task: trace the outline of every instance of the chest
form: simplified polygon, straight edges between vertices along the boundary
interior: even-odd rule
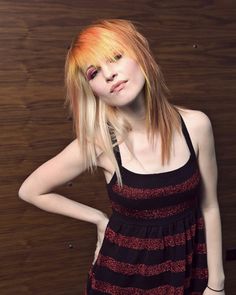
[[[122,166],[126,169],[132,172],[143,174],[157,173],[161,173],[166,172],[177,169],[183,166],[187,162],[190,157],[190,151],[184,136],[178,133],[174,133],[172,143],[170,151],[170,157],[169,162],[162,165],[161,141],[157,138],[154,144],[150,143],[150,141],[144,136],[140,135],[136,135],[135,139],[130,141],[128,140],[123,142],[119,145],[119,149],[121,158]],[[100,159],[100,164],[103,169],[105,177],[108,183],[112,177],[114,173],[114,168],[110,160],[104,155]],[[198,148],[196,140],[192,137],[192,142],[196,156],[198,152]]]

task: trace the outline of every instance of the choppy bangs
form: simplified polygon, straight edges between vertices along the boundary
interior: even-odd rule
[[[85,75],[87,67],[90,65],[97,67],[105,60],[115,61],[115,56],[118,54],[124,54],[137,60],[136,55],[129,44],[127,47],[128,41],[126,36],[122,36],[117,32],[98,27],[93,28],[89,28],[80,34],[79,40],[74,44],[73,49],[73,55],[76,61],[77,65],[83,73]]]

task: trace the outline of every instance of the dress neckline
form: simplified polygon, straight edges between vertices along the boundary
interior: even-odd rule
[[[122,171],[121,173],[123,174],[127,174],[134,175],[134,176],[147,178],[148,177],[165,176],[169,176],[179,172],[182,170],[186,169],[186,167],[190,164],[193,159],[193,156],[191,152],[190,155],[188,159],[184,164],[179,167],[168,171],[152,173],[140,173],[133,171],[130,170],[121,165],[120,168]],[[113,182],[116,177],[116,173],[114,172],[110,180],[107,184],[108,185],[112,184]]]
[[[185,162],[186,163],[177,168],[167,171],[151,173],[141,173],[135,172],[131,170],[126,168],[125,168],[122,164],[121,169],[129,173],[135,174],[136,175],[147,176],[167,174],[170,174],[182,169],[186,167],[184,166],[187,166],[190,161],[192,157],[192,154],[190,154],[188,160]]]

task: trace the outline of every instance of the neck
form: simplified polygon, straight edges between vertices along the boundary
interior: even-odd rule
[[[145,132],[146,128],[145,124],[146,114],[146,108],[145,106],[143,93],[140,93],[136,99],[134,100],[128,105],[121,107],[120,108],[120,109],[124,116],[128,121],[131,124],[132,132],[138,132],[142,133]]]

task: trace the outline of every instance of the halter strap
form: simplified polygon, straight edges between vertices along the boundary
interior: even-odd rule
[[[181,115],[179,114],[181,119],[182,131],[186,141],[191,154],[194,157],[196,157],[195,150],[194,150],[192,142],[188,131],[185,123]]]
[[[179,113],[180,119],[181,117],[181,121],[182,131],[189,149],[190,150],[191,156],[196,157],[195,150],[194,150],[192,142],[188,131],[185,123],[181,115]],[[119,146],[117,143],[117,139],[115,135],[114,131],[109,128],[110,136],[111,134],[111,139],[113,144],[116,144],[113,148],[115,156],[119,166],[120,167],[122,166],[121,157]]]

